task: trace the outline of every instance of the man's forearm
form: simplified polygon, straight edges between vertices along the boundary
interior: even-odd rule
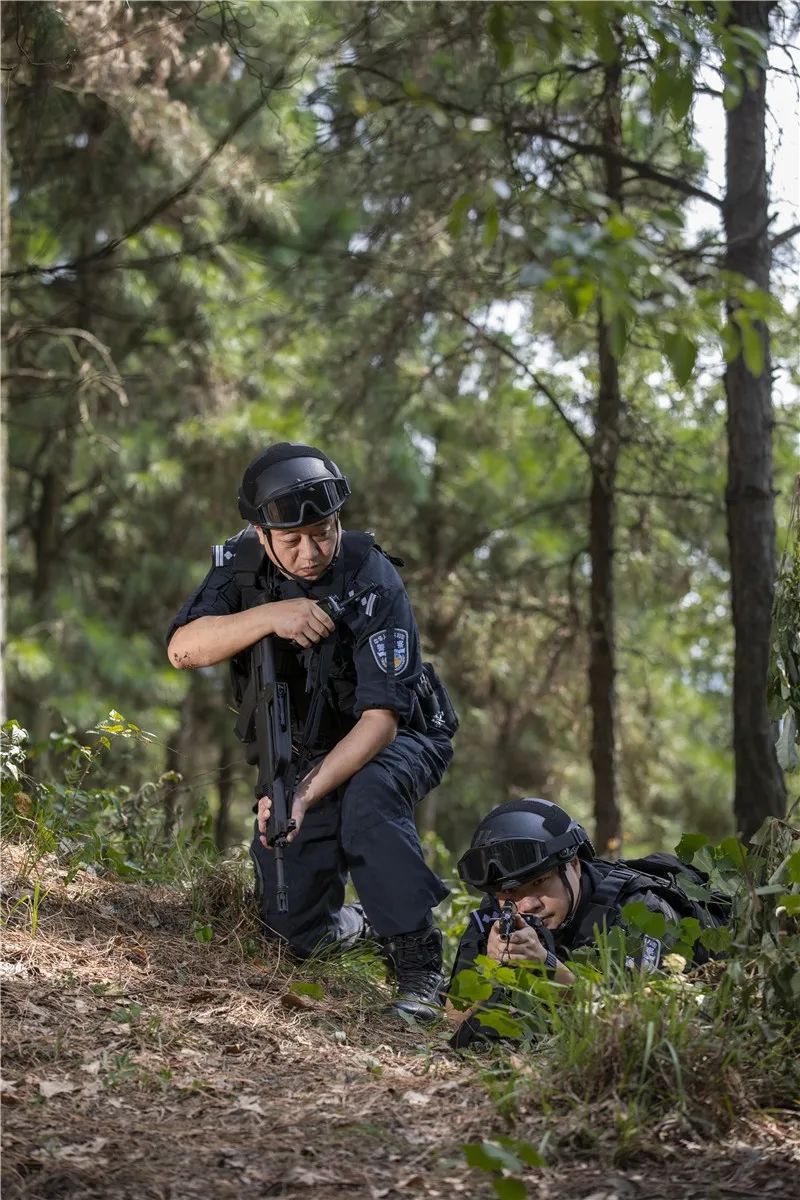
[[[379,709],[365,712],[354,727],[325,757],[315,775],[310,787],[311,803],[330,793],[350,778],[361,768],[394,740],[398,724],[397,717],[389,710]]]
[[[168,648],[168,657],[173,666],[179,669],[190,669],[212,665],[229,659],[273,631],[269,605],[261,605],[228,615],[199,617],[178,629],[171,639]]]

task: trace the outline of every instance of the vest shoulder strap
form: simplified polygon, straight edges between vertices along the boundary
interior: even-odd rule
[[[345,531],[342,540],[342,557],[345,576],[348,580],[358,572],[371,551],[376,545],[374,535],[365,532],[355,531]]]
[[[264,563],[266,556],[253,526],[248,526],[232,537],[222,546],[213,547],[212,560],[218,566],[228,565],[234,575],[241,591],[243,607],[250,607],[256,590],[255,582]]]
[[[637,872],[619,862],[613,866],[611,870],[600,882],[592,896],[593,903],[604,907],[614,907],[619,899],[630,884],[638,878]]]

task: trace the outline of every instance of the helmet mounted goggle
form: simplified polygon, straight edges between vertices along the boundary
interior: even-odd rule
[[[342,477],[302,483],[290,490],[269,498],[257,508],[262,525],[274,529],[288,529],[311,524],[324,519],[339,510],[351,492],[346,478]]]
[[[509,838],[470,848],[461,858],[457,865],[458,875],[467,885],[478,890],[497,890],[500,886],[511,882],[518,884],[572,859],[586,840],[583,830],[579,828],[570,830],[545,842],[527,838]]]

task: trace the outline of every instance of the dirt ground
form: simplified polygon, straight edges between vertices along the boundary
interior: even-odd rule
[[[464,1061],[448,1051],[444,1033],[410,1029],[380,1013],[386,998],[374,982],[356,988],[340,968],[313,975],[326,989],[321,997],[298,994],[312,977],[268,947],[254,955],[242,954],[243,939],[229,933],[202,944],[191,931],[195,917],[185,893],[102,880],[84,873],[67,885],[55,870],[46,880],[32,937],[31,908],[6,852],[4,898],[10,913],[2,943],[3,1077],[3,1194],[5,1198],[109,1198],[113,1200],[212,1200],[229,1197],[435,1197],[496,1195],[489,1175],[466,1166],[462,1145],[506,1134],[543,1146],[547,1168],[525,1168],[529,1196],[565,1200],[751,1200],[793,1200],[799,1194],[800,1142],[797,1123],[786,1113],[739,1120],[725,1143],[708,1146],[664,1126],[649,1153],[623,1159],[613,1124],[598,1114],[597,1127],[583,1131],[581,1152],[566,1155],[548,1119],[529,1099],[514,1122],[497,1114],[474,1059]]]

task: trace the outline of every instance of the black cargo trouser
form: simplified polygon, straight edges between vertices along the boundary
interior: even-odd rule
[[[431,911],[449,892],[444,884],[425,862],[413,817],[415,807],[439,782],[452,757],[452,743],[445,735],[428,736],[400,728],[395,739],[343,785],[306,813],[298,837],[284,850],[285,874],[289,892],[289,914],[277,913],[274,856],[258,842],[257,828],[250,852],[255,865],[257,901],[268,935],[284,938],[300,957],[359,932],[360,916],[344,902],[346,881],[349,872],[366,917],[378,937],[388,937],[422,928],[429,921]]]

